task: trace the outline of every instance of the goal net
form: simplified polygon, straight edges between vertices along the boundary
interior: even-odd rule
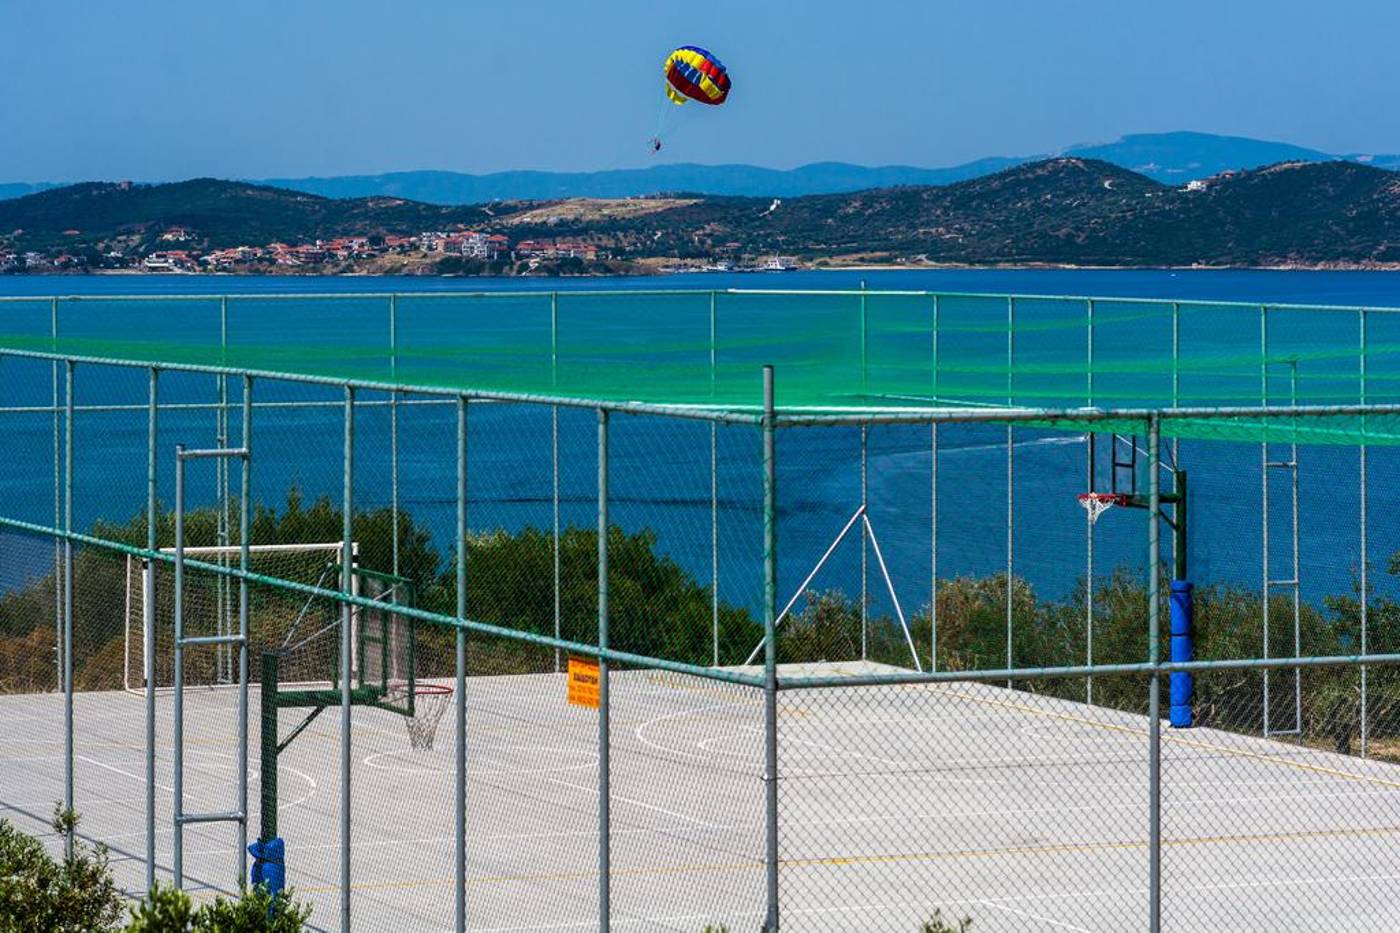
[[[271,585],[250,583],[248,603],[250,679],[256,679],[256,659],[266,649],[285,653],[285,678],[318,683],[333,678],[338,663],[342,604],[334,598],[306,594]],[[124,684],[129,691],[142,691],[149,680],[160,690],[174,685],[174,563],[128,557],[125,576],[125,639]],[[343,544],[339,542],[260,545],[250,546],[248,570],[256,575],[333,590],[341,589]],[[239,632],[239,579],[186,563],[184,579],[184,629],[187,637],[230,635]],[[237,645],[187,647],[185,654],[185,685],[212,686],[239,682]],[[239,546],[186,547],[186,560],[233,569],[240,565]],[[351,592],[358,595],[362,586],[359,571],[353,572]],[[352,612],[352,636],[357,631],[360,613]],[[153,662],[146,654],[147,639],[153,640]],[[173,547],[161,551],[173,555]]]

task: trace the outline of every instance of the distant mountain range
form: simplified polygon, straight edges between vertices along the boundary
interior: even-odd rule
[[[171,247],[163,241],[178,227],[181,248],[195,250],[352,236],[381,237],[454,227],[504,233],[512,241],[583,242],[620,260],[704,260],[783,253],[811,262],[913,262],[1013,264],[1273,266],[1400,266],[1400,173],[1348,161],[1286,163],[1175,187],[1103,161],[1075,157],[1044,160],[944,186],[907,186],[790,198],[721,196],[516,201],[480,206],[448,207],[392,198],[333,199],[266,186],[207,179],[164,185],[85,184],[47,191],[0,203],[0,243],[12,249],[99,253],[117,246],[129,257]]]
[[[1284,143],[1192,132],[1128,135],[1112,143],[1076,145],[1059,152],[1015,157],[990,157],[951,167],[925,168],[898,165],[871,167],[835,162],[815,163],[784,171],[747,165],[662,164],[647,168],[588,172],[515,171],[485,174],[438,171],[412,171],[373,175],[262,179],[252,183],[338,198],[386,196],[435,204],[477,204],[500,200],[544,200],[577,197],[625,197],[667,192],[764,197],[789,197],[911,185],[943,185],[988,175],[1012,166],[1063,155],[1105,161],[1168,184],[1179,185],[1230,170],[1244,170],[1287,161],[1327,162],[1340,159],[1400,170],[1400,155],[1331,154]],[[18,197],[59,185],[43,183],[0,184],[0,199]]]

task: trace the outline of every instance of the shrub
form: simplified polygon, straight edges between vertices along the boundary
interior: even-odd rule
[[[0,930],[4,933],[37,930],[83,933],[114,930],[122,910],[121,897],[110,875],[105,846],[93,847],[75,838],[71,851],[60,862],[51,857],[39,841],[21,832],[7,820],[0,820],[0,896]],[[55,833],[62,835],[74,830],[78,822],[77,815],[56,805],[52,825]]]
[[[131,908],[131,919],[124,933],[296,933],[302,929],[312,912],[309,907],[292,901],[287,892],[281,892],[274,898],[262,887],[244,889],[236,900],[217,896],[213,902],[196,907],[186,893],[173,887],[157,884],[148,897],[138,905]]]

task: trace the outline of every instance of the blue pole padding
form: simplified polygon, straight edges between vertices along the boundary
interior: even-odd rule
[[[274,898],[285,889],[285,867],[284,862],[285,844],[282,838],[274,838],[266,841],[261,840],[254,842],[248,846],[249,853],[255,858],[250,873],[251,886],[263,885]]]
[[[1170,657],[1173,662],[1194,661],[1192,582],[1174,579],[1170,584]],[[1191,672],[1172,672],[1169,676],[1170,710],[1170,723],[1173,728],[1191,728],[1194,724],[1193,702],[1194,696],[1194,680]]]

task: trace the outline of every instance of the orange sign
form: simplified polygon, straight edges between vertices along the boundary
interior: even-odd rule
[[[584,658],[570,657],[568,661],[567,674],[567,702],[572,705],[598,709],[600,705],[600,671],[598,659],[592,658]]]

